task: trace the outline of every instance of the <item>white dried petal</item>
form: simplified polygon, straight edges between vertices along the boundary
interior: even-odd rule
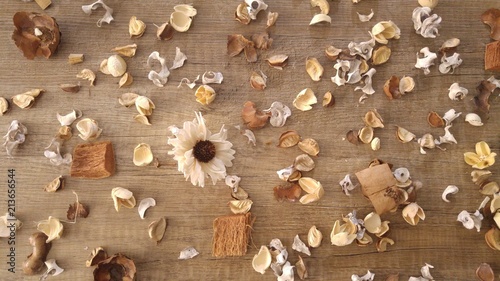
[[[468,93],[468,89],[465,88],[460,86],[458,83],[453,83],[449,88],[449,93],[448,95],[451,100],[458,101],[463,100],[464,98]]]
[[[59,239],[61,236],[63,232],[63,226],[59,219],[49,216],[50,217],[46,220],[40,221],[37,225],[37,229],[42,232],[46,235],[48,236],[46,243],[48,243],[52,241],[52,240]]]
[[[180,88],[183,84],[187,85],[190,89],[193,89],[196,85],[196,81],[198,81],[200,79],[200,75],[198,75],[192,82],[187,78],[182,78],[180,84],[179,82],[178,88]]]
[[[371,272],[368,269],[368,271],[365,275],[361,276],[361,277],[355,274],[354,273],[351,277],[351,281],[373,281],[375,276],[375,274]]]
[[[169,71],[164,58],[160,57],[159,52],[155,51],[149,55],[147,62],[147,64],[150,68],[153,60],[158,60],[161,66],[161,68],[160,72],[157,72],[153,70],[150,71],[148,75],[148,79],[152,81],[155,85],[159,87],[162,87],[167,83],[168,79],[169,74],[170,76],[170,71]]]
[[[403,76],[400,80],[399,89],[400,91],[403,95],[410,92],[414,89],[415,83],[414,79],[412,77],[408,76]]]
[[[342,189],[342,190],[346,195],[350,195],[349,191],[351,191],[358,186],[353,184],[350,177],[351,177],[351,174],[347,174],[339,183]]]
[[[376,43],[375,39],[371,33],[369,33],[371,37],[371,39],[367,41],[357,43],[355,42],[351,42],[348,44],[348,48],[350,52],[351,55],[358,55],[362,57],[363,59],[368,60],[372,57],[373,49]]]
[[[123,206],[127,208],[131,208],[135,207],[136,203],[135,197],[134,197],[132,192],[130,190],[120,187],[116,187],[112,189],[111,193],[111,197],[112,197],[115,209],[117,212],[120,210],[121,206]]]
[[[425,38],[435,38],[438,34],[439,36],[438,29],[440,27],[440,23],[442,20],[437,14],[430,15],[432,9],[428,7],[418,7],[414,9],[412,15],[412,19],[414,24],[414,28],[417,34],[421,35]]]
[[[370,21],[373,16],[374,16],[374,12],[373,9],[371,9],[371,13],[367,15],[359,14],[361,13],[357,12],[359,20],[362,22],[366,22]]]
[[[310,25],[314,25],[322,22],[326,22],[331,23],[331,17],[328,15],[320,13],[321,14],[315,14],[311,20],[309,24]]]
[[[434,268],[435,267],[429,264],[425,263],[425,267],[424,265],[421,269],[421,273],[422,277],[430,280],[434,280],[434,279],[430,273],[430,269]]]
[[[473,229],[475,227],[477,230],[477,232],[480,232],[481,224],[483,218],[484,218],[482,214],[481,214],[477,209],[475,213],[470,213],[465,210],[463,210],[463,211],[459,213],[457,217],[457,221],[461,222],[465,228],[469,229]]]
[[[440,144],[446,143],[450,143],[457,144],[457,142],[455,138],[452,133],[448,130],[453,126],[449,125],[444,128],[445,132],[445,134],[444,136],[440,136],[439,141]]]
[[[12,231],[15,232],[23,226],[22,222],[14,217],[11,217],[8,212],[5,215],[0,217],[0,237],[4,237],[5,238],[10,237]]]
[[[221,84],[223,81],[223,76],[221,72],[206,71],[202,76],[202,83],[205,84]]]
[[[287,261],[283,266],[282,270],[282,274],[276,279],[279,281],[294,281],[294,270],[293,270],[295,266],[293,266]]]
[[[143,198],[139,204],[138,209],[139,214],[142,220],[143,219],[145,218],[145,213],[148,208],[156,206],[156,202],[155,199],[151,198]]]
[[[372,78],[375,73],[376,73],[376,69],[374,68],[372,68],[362,75],[362,77],[366,78],[364,80],[364,87],[358,86],[355,88],[355,91],[359,90],[363,90],[361,91],[365,94],[359,99],[360,103],[364,101],[367,97],[367,95],[371,95],[375,93],[375,90],[373,89],[372,82]]]
[[[434,65],[434,60],[437,58],[437,54],[430,51],[428,47],[424,47],[416,54],[417,62],[415,65],[416,68],[421,69],[423,70],[425,75],[428,75],[430,72],[429,67],[433,65]],[[421,53],[423,57],[419,57]]]
[[[386,44],[388,43],[388,39],[398,39],[400,38],[400,34],[401,32],[399,28],[394,22],[390,21],[381,21],[373,26],[371,32],[375,38],[376,41],[381,44]]]
[[[65,115],[59,115],[61,114],[57,113],[57,118],[61,125],[62,126],[70,126],[74,121],[82,116],[82,112],[78,111],[73,110],[73,111]]]
[[[309,231],[308,234],[308,245],[313,248],[316,248],[320,246],[322,241],[323,237],[322,233],[315,227],[317,226],[312,226]]]
[[[277,173],[280,179],[284,181],[288,181],[289,177],[293,175],[297,170],[292,164],[291,166],[290,166],[286,168],[280,169],[282,170],[277,171]]]
[[[270,108],[266,110],[263,110],[264,113],[271,113],[270,122],[270,124],[274,127],[282,127],[285,125],[287,118],[291,116],[291,111],[289,107],[280,102],[276,102],[278,101],[272,103]]]
[[[98,127],[98,123],[94,120],[89,118],[84,118],[79,121],[76,125],[77,130],[79,131],[79,135],[78,135],[81,139],[86,141],[89,140],[93,140],[97,139],[100,135],[102,131],[102,129]]]
[[[465,121],[474,126],[482,126],[483,124],[481,118],[478,114],[474,113],[468,113],[465,117]]]
[[[248,6],[247,9],[249,15],[252,20],[256,20],[257,15],[260,11],[265,10],[269,7],[268,6],[264,1],[260,0],[245,0],[245,2],[247,5]],[[253,6],[256,5],[258,6]]]
[[[407,168],[401,167],[403,168],[397,168],[393,173],[394,176],[399,183],[405,183],[409,180],[411,179],[409,170]]]
[[[459,54],[458,53],[454,53],[453,55],[448,57],[444,54],[441,59],[441,63],[438,68],[441,73],[444,74],[449,73],[453,74],[455,69],[456,68],[461,65],[462,61]]]
[[[347,82],[346,77],[350,69],[350,61],[346,60],[337,60],[337,63],[333,66],[336,70],[336,75],[333,77],[331,77],[332,82],[338,85],[339,86],[343,86]]]
[[[234,192],[236,193],[239,186],[239,184],[241,180],[241,178],[235,175],[227,175],[225,179],[225,184],[229,186],[233,191]]]
[[[176,54],[174,59],[173,66],[170,68],[171,70],[179,68],[183,66],[185,61],[186,59],[187,61],[187,56],[183,53],[181,52],[179,47],[176,47]]]
[[[193,247],[191,246],[186,248],[181,251],[178,259],[183,260],[191,259],[199,255],[199,252]]]
[[[11,123],[5,136],[3,137],[5,140],[3,144],[9,157],[12,157],[12,151],[20,144],[24,143],[25,139],[25,135],[28,133],[27,129],[23,124],[16,120],[13,120]]]
[[[252,262],[253,269],[258,272],[262,274],[264,274],[266,269],[271,265],[272,257],[270,252],[267,246],[261,246],[258,253],[253,257]]]
[[[361,60],[355,60],[351,61],[349,70],[347,74],[347,83],[352,84],[359,83],[357,82],[361,81],[362,77],[360,72]]]
[[[72,156],[70,153],[66,153],[63,157],[61,154],[60,150],[61,144],[61,140],[57,138],[53,138],[48,146],[43,149],[45,149],[44,154],[44,156],[50,160],[51,164],[56,165],[54,166],[59,166],[63,164],[67,165],[71,164],[72,160]]]
[[[113,15],[112,17],[113,9],[106,5],[102,0],[99,0],[89,5],[83,5],[82,8],[83,12],[89,15],[92,14],[92,11],[95,10],[100,7],[104,8],[106,12],[105,13],[103,17],[97,21],[97,26],[100,27],[102,26],[102,22],[104,22],[110,24],[110,22],[114,20]]]
[[[462,114],[462,112],[457,112],[453,109],[451,109],[446,112],[445,113],[442,119],[445,121],[446,125],[447,126],[451,125],[452,122]]]
[[[500,80],[495,78],[496,77],[492,76],[486,80],[489,81],[489,82],[494,84],[497,87],[495,88],[500,88]]]
[[[447,198],[448,194],[454,194],[458,193],[459,189],[456,185],[448,185],[444,191],[443,190],[442,196],[442,200],[449,203],[450,202]]]
[[[142,96],[138,96],[134,101],[136,108],[136,109],[140,115],[148,116],[152,115],[153,110],[155,109],[155,105],[148,97]]]
[[[373,212],[370,212],[364,219],[364,226],[365,228],[369,233],[376,234],[380,233],[381,231],[382,222],[380,217],[377,213]]]
[[[47,279],[49,275],[50,276],[56,276],[60,274],[65,270],[58,266],[55,260],[56,259],[50,259],[44,262],[47,268],[47,269],[44,274],[41,275],[39,280],[41,280],[42,281]]]
[[[305,254],[309,256],[311,255],[311,253],[309,249],[305,243],[301,240],[298,234],[294,237],[294,240],[292,245],[292,249]]]

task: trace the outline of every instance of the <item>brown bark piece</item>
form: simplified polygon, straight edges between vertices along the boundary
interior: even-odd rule
[[[248,214],[222,216],[215,219],[213,223],[213,229],[214,231],[212,255],[216,257],[237,256],[242,256],[246,254],[248,245],[250,240],[251,228],[255,218],[252,218],[251,213],[246,213]]]
[[[115,173],[115,160],[113,146],[109,140],[104,142],[79,144],[75,148],[73,154],[73,159],[70,173],[71,177],[97,179],[109,177]]]
[[[485,54],[485,70],[500,70],[500,41],[496,41],[486,45]]]
[[[388,164],[381,164],[363,170],[356,173],[356,175],[361,185],[363,194],[372,202],[376,212],[380,215],[394,209],[401,203],[400,201],[398,189],[396,185],[397,183]]]

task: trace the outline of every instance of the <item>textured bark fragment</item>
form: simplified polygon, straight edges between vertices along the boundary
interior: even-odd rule
[[[115,173],[115,160],[113,146],[109,140],[104,142],[79,144],[75,148],[73,154],[73,161],[71,167],[71,177],[97,179],[109,177]]]
[[[485,54],[485,70],[500,70],[500,41],[496,41],[486,45]]]

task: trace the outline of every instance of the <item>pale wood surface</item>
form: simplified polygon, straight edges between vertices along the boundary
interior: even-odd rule
[[[500,258],[484,243],[484,234],[490,226],[485,224],[479,233],[464,228],[456,220],[457,214],[464,209],[473,212],[484,198],[470,179],[471,167],[463,162],[463,152],[473,151],[476,141],[485,140],[499,154],[499,109],[497,95],[492,96],[491,114],[484,127],[472,127],[459,118],[452,129],[459,144],[446,146],[447,151],[433,150],[422,156],[416,144],[400,144],[394,137],[394,125],[400,125],[419,135],[429,132],[437,136],[443,131],[428,127],[426,116],[431,109],[441,114],[451,108],[467,113],[478,82],[492,75],[483,70],[484,47],[489,41],[489,30],[479,19],[482,12],[490,7],[500,8],[499,1],[441,1],[435,12],[444,18],[438,39],[425,39],[414,33],[410,12],[418,5],[415,0],[366,0],[356,5],[346,0],[331,1],[332,26],[307,26],[317,9],[310,9],[309,1],[287,0],[268,1],[269,10],[279,12],[278,24],[269,30],[274,41],[271,49],[260,53],[258,63],[248,64],[242,55],[232,58],[226,55],[226,36],[237,32],[247,36],[265,29],[264,13],[247,27],[233,20],[233,12],[240,1],[193,1],[198,13],[190,30],[167,42],[156,41],[154,23],[159,25],[167,20],[177,1],[106,1],[115,11],[115,21],[98,28],[95,24],[103,10],[88,16],[81,11],[81,6],[91,1],[56,0],[45,12],[57,19],[62,31],[62,42],[56,55],[50,59],[26,60],[10,39],[13,28],[12,17],[17,10],[40,11],[37,5],[16,0],[3,3],[0,13],[0,51],[3,59],[0,68],[0,95],[7,98],[33,88],[41,87],[47,90],[30,110],[13,109],[0,119],[0,126],[3,135],[12,119],[18,119],[28,127],[27,141],[15,152],[15,159],[6,159],[5,152],[0,165],[2,186],[1,207],[5,211],[7,169],[16,168],[17,186],[17,215],[25,225],[16,235],[17,275],[6,272],[6,240],[0,239],[2,251],[0,280],[39,280],[21,275],[21,263],[31,251],[27,239],[35,229],[35,222],[51,216],[65,218],[68,204],[74,202],[73,189],[90,208],[90,216],[73,224],[66,224],[62,239],[54,241],[48,258],[55,258],[66,272],[49,280],[92,280],[92,269],[84,267],[92,247],[104,246],[110,254],[122,251],[135,260],[138,269],[137,280],[276,280],[269,269],[263,277],[252,269],[251,261],[258,248],[274,238],[280,238],[289,249],[291,263],[297,262],[297,252],[291,250],[291,242],[297,233],[304,241],[308,230],[314,223],[326,236],[321,247],[312,251],[312,256],[304,258],[309,270],[310,280],[349,280],[352,273],[363,274],[369,269],[377,274],[375,280],[384,280],[388,274],[399,272],[402,280],[419,275],[420,267],[426,262],[436,266],[432,273],[437,280],[473,280],[476,267],[486,261],[500,274]],[[227,173],[242,176],[242,186],[249,192],[254,203],[252,210],[257,219],[254,225],[253,243],[244,257],[217,259],[211,256],[212,222],[218,216],[228,214],[229,189],[222,182],[202,188],[194,187],[183,178],[171,156],[167,156],[167,127],[194,118],[194,111],[202,111],[210,130],[215,132],[225,123],[237,155]],[[338,184],[345,174],[362,170],[373,158],[379,158],[410,170],[414,179],[422,180],[424,187],[417,196],[428,217],[416,226],[409,226],[399,212],[382,216],[391,222],[388,236],[397,242],[384,253],[377,253],[375,245],[338,247],[330,246],[329,235],[334,221],[355,209],[362,218],[374,209],[357,188],[349,198],[343,194]],[[98,121],[104,132],[99,139],[113,141],[118,169],[113,177],[100,180],[67,179],[65,189],[54,194],[44,193],[43,186],[58,175],[69,175],[69,168],[51,166],[42,151],[58,129],[56,114],[69,112],[73,108]],[[358,105],[359,91],[353,93],[354,86],[337,87],[328,78],[334,75],[333,66],[322,53],[329,44],[345,48],[350,41],[365,41],[372,26],[380,20],[393,20],[401,29],[401,40],[391,40],[392,57],[388,63],[377,68],[374,83],[377,92],[362,105]],[[281,183],[275,172],[289,165],[300,152],[298,148],[278,149],[275,142],[282,131],[296,129],[302,136],[316,138],[322,150],[314,170],[306,174],[322,182],[326,193],[319,202],[309,205],[277,203],[271,189]],[[57,84],[78,82],[75,76],[83,67],[97,71],[100,61],[111,55],[110,48],[137,42],[139,47],[136,56],[126,60],[135,81],[129,88],[118,89],[118,79],[98,73],[95,87],[89,88],[85,80],[79,94],[61,92]],[[252,100],[261,108],[266,108],[274,101],[281,101],[292,108],[292,116],[283,128],[266,127],[255,132],[258,146],[250,146],[233,126],[241,124],[240,111],[245,100]],[[428,77],[414,67],[416,52],[426,45],[436,52],[443,41],[456,36],[463,41],[458,50],[464,61],[453,75],[441,75],[435,66]],[[347,131],[362,127],[361,117],[371,108],[377,108],[384,119],[386,127],[375,132],[382,141],[382,148],[375,153],[366,145],[355,146],[342,139]],[[207,70],[223,71],[224,83],[214,87],[218,94],[214,103],[206,108],[195,102],[193,89],[176,88],[182,77],[193,78]],[[158,89],[147,78],[146,58],[155,49],[171,63],[177,46],[189,57],[184,67],[173,71],[166,86]],[[111,189],[117,186],[130,188],[138,199],[154,196],[158,206],[148,210],[146,220],[140,220],[136,209],[115,212],[110,195]],[[121,107],[116,99],[124,92],[135,92],[150,97],[156,105],[151,128],[134,122],[135,109]],[[318,103],[311,111],[301,112],[291,106],[294,96],[305,87],[312,87],[319,99],[328,89],[333,91],[337,102],[334,108],[322,108]],[[398,100],[388,101],[380,88],[391,75],[410,75],[416,79],[416,91]],[[162,164],[160,168],[133,166],[132,149],[140,142],[149,143]],[[167,216],[169,225],[163,242],[156,246],[147,238],[147,224],[160,216]],[[326,68],[321,82],[312,82],[303,68],[307,56],[316,56]],[[128,20],[135,15],[149,26],[142,38],[131,40],[128,36]],[[463,102],[453,102],[447,98],[447,89],[454,81],[469,89],[470,95]],[[254,70],[262,70],[268,77],[268,88],[263,92],[254,91],[247,81]],[[273,54],[290,55],[289,65],[282,71],[269,68],[263,59]],[[192,245],[202,253],[193,260],[181,261],[177,259],[180,249]],[[441,193],[448,184],[456,184],[461,190],[446,204],[441,199]],[[85,53],[85,63],[77,65],[67,65],[69,53]],[[370,23],[359,23],[356,12],[367,14],[372,8],[376,14]],[[63,146],[69,152],[82,140],[75,136]],[[497,181],[500,165],[491,168]]]

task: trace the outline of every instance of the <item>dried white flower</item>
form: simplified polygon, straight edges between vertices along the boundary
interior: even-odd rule
[[[375,276],[376,275],[368,270],[366,274],[362,276],[361,277],[355,274],[352,275],[351,278],[352,281],[373,281]]]
[[[447,198],[447,195],[450,194],[454,194],[458,193],[459,189],[456,185],[448,185],[444,191],[443,190],[442,196],[442,200],[449,203],[450,202]]]
[[[371,32],[369,32],[371,39],[367,41],[357,43],[355,42],[351,42],[348,44],[348,48],[350,52],[351,55],[358,55],[362,57],[363,59],[368,60],[372,57],[373,48],[374,48],[376,42]]]
[[[429,264],[425,263],[425,267],[424,265],[421,269],[421,273],[422,277],[430,280],[434,280],[434,279],[430,273],[430,269],[434,268],[435,267]]]
[[[221,84],[223,81],[223,76],[221,72],[206,71],[202,76],[202,83],[205,84]]]
[[[439,143],[441,144],[446,143],[450,143],[457,144],[457,142],[455,138],[452,133],[448,130],[453,126],[449,125],[444,128],[445,131],[445,135],[439,137]]]
[[[176,47],[176,53],[173,64],[171,68],[171,70],[176,69],[182,67],[185,61],[186,59],[187,61],[187,56],[183,53],[181,52],[179,47]]]
[[[441,63],[438,68],[441,73],[444,74],[451,72],[452,75],[455,69],[455,68],[462,64],[462,60],[459,54],[457,53],[452,54],[454,55],[448,57],[444,54],[441,59]]]
[[[141,218],[142,219],[146,218],[145,217],[145,213],[148,208],[156,206],[156,202],[154,198],[145,198],[141,200],[138,207],[138,211]]]
[[[59,115],[61,114],[57,113],[57,118],[61,125],[62,126],[70,126],[74,121],[82,116],[82,115],[81,111],[77,111],[73,110],[73,111],[65,115]]]
[[[355,89],[355,91],[360,90],[364,93],[359,99],[359,103],[363,103],[365,99],[367,99],[369,94],[370,95],[375,94],[375,90],[373,89],[372,80],[373,75],[377,72],[375,68],[372,68],[361,76],[365,78],[363,84],[364,82],[364,87],[358,86]]]
[[[264,113],[271,113],[270,122],[270,124],[274,127],[282,127],[284,126],[287,119],[287,118],[291,116],[291,111],[289,107],[277,101],[272,103],[270,108],[266,110],[263,110]]]
[[[282,274],[276,279],[279,281],[294,281],[294,267],[296,266],[292,266],[288,260],[283,266],[282,270]]]
[[[412,15],[412,19],[414,24],[414,28],[417,34],[421,35],[425,38],[434,38],[439,34],[438,29],[442,20],[437,14],[430,15],[432,9],[428,7],[418,7],[414,9]]]
[[[468,89],[465,88],[460,86],[459,83],[454,82],[449,88],[449,93],[448,95],[451,100],[458,101],[463,100],[463,99],[468,93]]]
[[[483,124],[481,118],[478,114],[474,113],[468,113],[465,117],[465,121],[474,126],[482,126]]]
[[[48,277],[49,276],[56,276],[60,274],[65,270],[58,266],[55,260],[56,259],[50,259],[44,262],[47,268],[47,269],[44,274],[41,275],[39,280],[42,281],[46,280]]]
[[[358,186],[356,185],[354,185],[351,180],[351,174],[347,174],[339,183],[341,187],[343,192],[347,195],[350,195],[350,193],[348,193]]]
[[[11,123],[5,136],[3,137],[5,140],[3,144],[9,157],[12,157],[12,151],[20,144],[24,143],[25,139],[25,136],[28,132],[27,128],[21,123],[17,120],[13,120]]]
[[[337,63],[333,66],[336,70],[336,75],[333,77],[331,77],[332,82],[338,85],[339,86],[345,85],[346,81],[347,83],[346,76],[350,69],[350,61],[346,60],[337,60]]]
[[[183,84],[187,85],[190,89],[193,89],[196,85],[196,81],[198,81],[200,79],[200,75],[198,75],[192,82],[187,78],[182,78],[180,84],[179,82],[178,88],[180,88]]]
[[[418,52],[416,56],[417,58],[417,62],[415,65],[416,68],[421,69],[423,70],[425,75],[428,75],[430,72],[429,67],[433,65],[434,65],[434,61],[437,57],[437,54],[430,51],[428,47],[424,47]],[[420,57],[419,54],[423,54],[423,57]]]
[[[69,153],[64,154],[64,156],[61,155],[60,149],[62,140],[57,138],[53,138],[50,143],[46,148],[45,146],[44,156],[50,160],[51,164],[58,166],[63,164],[67,165],[71,164],[72,160],[72,155]]]
[[[104,22],[110,24],[110,22],[114,20],[113,15],[112,17],[113,9],[106,5],[102,0],[99,0],[89,5],[83,5],[82,8],[83,12],[89,15],[92,14],[92,10],[93,11],[100,7],[104,8],[106,12],[105,13],[103,17],[97,21],[97,26],[100,27],[102,26],[102,22]]]
[[[366,22],[370,21],[373,16],[374,16],[374,12],[373,9],[371,9],[371,13],[367,15],[359,14],[361,13],[357,12],[359,19],[362,22]]]
[[[161,63],[161,68],[160,72],[157,72],[153,70],[150,71],[148,75],[148,79],[152,81],[156,86],[161,87],[162,87],[167,83],[170,72],[167,67],[165,59],[161,57],[157,51],[153,51],[149,56],[147,60],[147,64],[150,68],[153,60],[157,60]]]
[[[223,125],[219,133],[213,134],[206,128],[205,121],[200,113],[198,112],[194,121],[188,121],[184,122],[183,128],[171,127],[170,130],[175,137],[169,137],[168,144],[173,146],[172,150],[168,152],[178,163],[178,171],[182,172],[187,181],[190,178],[192,184],[204,187],[205,183],[205,178],[210,177],[214,185],[220,180],[226,178],[226,167],[231,167],[235,152],[232,148],[232,143],[227,140],[227,131]]]
[[[477,209],[474,213],[469,213],[468,211],[464,210],[463,211],[459,213],[457,217],[457,221],[461,222],[465,228],[469,229],[473,229],[475,227],[477,230],[477,232],[480,232],[481,224],[484,217]]]
[[[462,114],[462,112],[457,112],[453,109],[451,109],[444,113],[443,119],[446,123],[446,126],[451,125],[452,122]]]

